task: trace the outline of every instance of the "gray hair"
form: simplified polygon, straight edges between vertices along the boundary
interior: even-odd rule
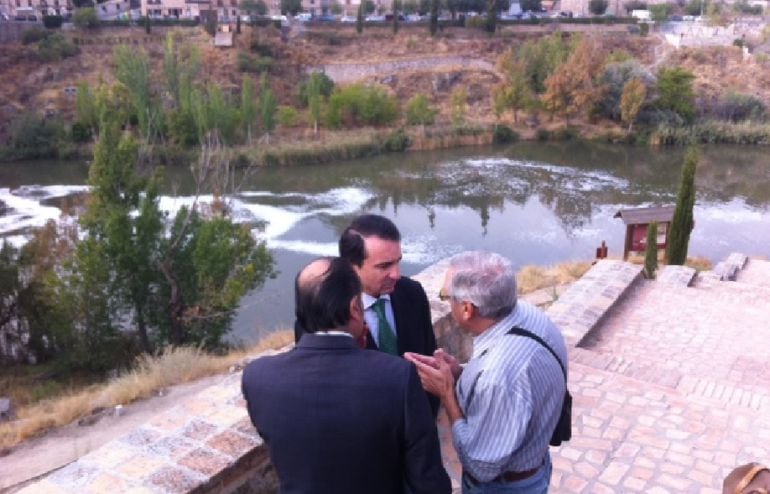
[[[452,257],[449,262],[452,273],[449,288],[451,297],[457,301],[469,301],[477,308],[481,317],[499,320],[511,313],[515,307],[517,299],[517,289],[514,269],[510,261],[499,254],[481,251],[462,252]]]

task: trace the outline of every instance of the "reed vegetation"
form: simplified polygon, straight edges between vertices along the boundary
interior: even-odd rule
[[[736,123],[713,120],[691,126],[660,125],[650,136],[650,144],[660,146],[664,145],[683,146],[698,143],[711,144],[770,145],[770,124],[761,123],[743,122]]]
[[[527,294],[543,288],[549,288],[576,281],[589,270],[592,264],[587,261],[579,261],[575,262],[564,262],[553,266],[547,267],[528,265],[521,268],[517,274],[517,286],[519,294]]]

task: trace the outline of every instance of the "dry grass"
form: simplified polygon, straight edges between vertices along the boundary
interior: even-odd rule
[[[294,341],[293,331],[283,330],[269,335],[252,347],[233,351],[223,356],[209,355],[196,348],[187,347],[167,348],[159,356],[144,356],[139,358],[133,370],[104,383],[74,388],[57,397],[20,407],[17,411],[18,420],[0,425],[0,450],[12,447],[25,440],[53,428],[63,426],[88,415],[101,408],[107,408],[152,396],[157,391],[173,385],[180,384],[224,372],[247,357],[267,350],[280,348]]]
[[[518,290],[519,294],[526,294],[540,289],[553,287],[559,285],[573,282],[577,280],[591,268],[591,262],[585,261],[580,262],[567,262],[548,267],[544,267],[529,265],[524,267],[518,272],[517,277]]]

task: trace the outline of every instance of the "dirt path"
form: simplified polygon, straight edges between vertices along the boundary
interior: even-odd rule
[[[51,431],[37,438],[25,442],[12,450],[10,454],[0,459],[0,493],[11,493],[17,491],[30,481],[62,467],[106,443],[124,434],[150,419],[155,415],[173,407],[183,400],[218,382],[224,376],[218,375],[167,388],[162,396],[139,401],[124,406],[120,415],[106,414],[90,425],[81,426],[76,423]]]

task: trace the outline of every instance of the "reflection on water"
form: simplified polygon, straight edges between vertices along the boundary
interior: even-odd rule
[[[255,225],[255,230],[273,249],[281,274],[261,291],[248,295],[236,323],[236,337],[253,341],[257,328],[268,329],[291,324],[292,279],[299,266],[318,255],[335,255],[337,237],[353,216],[365,212],[375,212],[392,218],[403,232],[404,272],[409,275],[442,258],[465,249],[488,249],[507,255],[517,264],[551,264],[565,260],[590,258],[603,239],[613,255],[621,253],[624,229],[621,221],[612,217],[619,208],[674,203],[684,149],[664,150],[576,142],[552,144],[520,143],[509,148],[477,149],[385,156],[325,166],[259,169],[248,177],[232,205],[237,219]],[[767,256],[770,237],[768,158],[763,148],[706,148],[697,173],[696,224],[689,252],[717,260],[734,251]],[[85,181],[86,167],[81,164],[29,165],[0,165],[0,227],[0,235],[17,235],[58,213],[51,198],[61,196],[62,185],[79,186]],[[192,201],[190,173],[181,168],[168,170],[168,190],[175,190],[175,197],[164,196],[161,206],[170,212]],[[33,183],[42,187],[22,188]]]

